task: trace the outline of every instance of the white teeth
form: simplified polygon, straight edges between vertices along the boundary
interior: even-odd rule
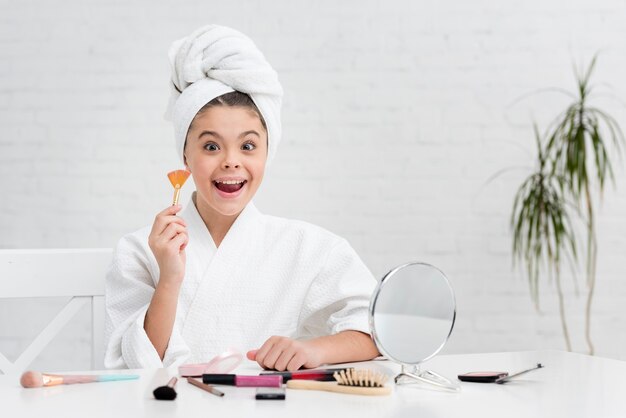
[[[244,180],[227,180],[219,181],[219,180],[215,182],[217,183],[228,184],[234,185],[235,184],[240,184],[244,182]]]

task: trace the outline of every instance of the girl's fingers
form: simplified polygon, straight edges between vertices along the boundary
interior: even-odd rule
[[[155,218],[151,232],[151,235],[157,235],[161,234],[163,230],[167,227],[167,225],[173,222],[179,223],[186,226],[186,222],[181,218],[175,215],[183,208],[179,205],[176,206],[171,206],[158,213]]]
[[[303,366],[305,362],[301,355],[297,354],[292,357],[292,358],[287,365],[287,370],[292,372],[298,370]]]
[[[178,234],[182,233],[186,233],[187,231],[186,227],[181,225],[177,223],[170,223],[165,229],[159,236],[159,241],[163,241],[167,242],[171,240]]]
[[[269,369],[275,369],[277,361],[284,352],[284,348],[277,344],[274,344],[269,352],[268,352],[263,361],[263,366]]]
[[[174,215],[179,212],[182,208],[182,205],[178,204],[180,205],[175,205],[169,206],[162,210],[157,216],[162,215]]]
[[[263,344],[261,348],[257,350],[255,359],[260,366],[265,367],[264,365],[264,361],[266,356],[269,352],[273,346],[274,342],[272,338],[270,338]]]
[[[177,216],[167,216],[163,217],[158,217],[155,221],[153,227],[152,234],[157,235],[162,234],[165,229],[171,224],[178,224],[186,227],[186,222],[181,218]]]
[[[279,371],[283,371],[286,370],[287,366],[296,354],[296,350],[292,348],[293,349],[289,349],[282,351],[282,352],[278,358],[274,365],[274,368]]]
[[[179,252],[184,250],[188,242],[188,235],[185,233],[180,233],[170,241],[172,245],[179,249]]]

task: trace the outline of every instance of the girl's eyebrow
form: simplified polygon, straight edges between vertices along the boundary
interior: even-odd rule
[[[203,136],[208,135],[213,136],[219,139],[223,140],[223,138],[217,132],[213,131],[205,130],[199,135],[198,139],[202,138]],[[249,130],[240,134],[239,137],[240,138],[247,136],[249,134],[253,134],[260,138],[261,137],[259,133],[257,131],[253,130]]]

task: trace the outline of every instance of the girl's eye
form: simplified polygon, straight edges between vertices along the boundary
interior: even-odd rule
[[[213,143],[209,143],[205,145],[204,148],[209,151],[217,151],[219,148],[217,144]]]
[[[242,149],[247,151],[251,151],[255,149],[256,147],[256,145],[251,142],[249,142],[242,145]]]

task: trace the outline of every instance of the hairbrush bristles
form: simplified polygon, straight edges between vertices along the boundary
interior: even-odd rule
[[[352,369],[343,370],[339,372],[335,372],[333,376],[339,385],[366,387],[383,387],[389,377],[383,373],[375,372],[368,369],[358,370],[351,368]]]

